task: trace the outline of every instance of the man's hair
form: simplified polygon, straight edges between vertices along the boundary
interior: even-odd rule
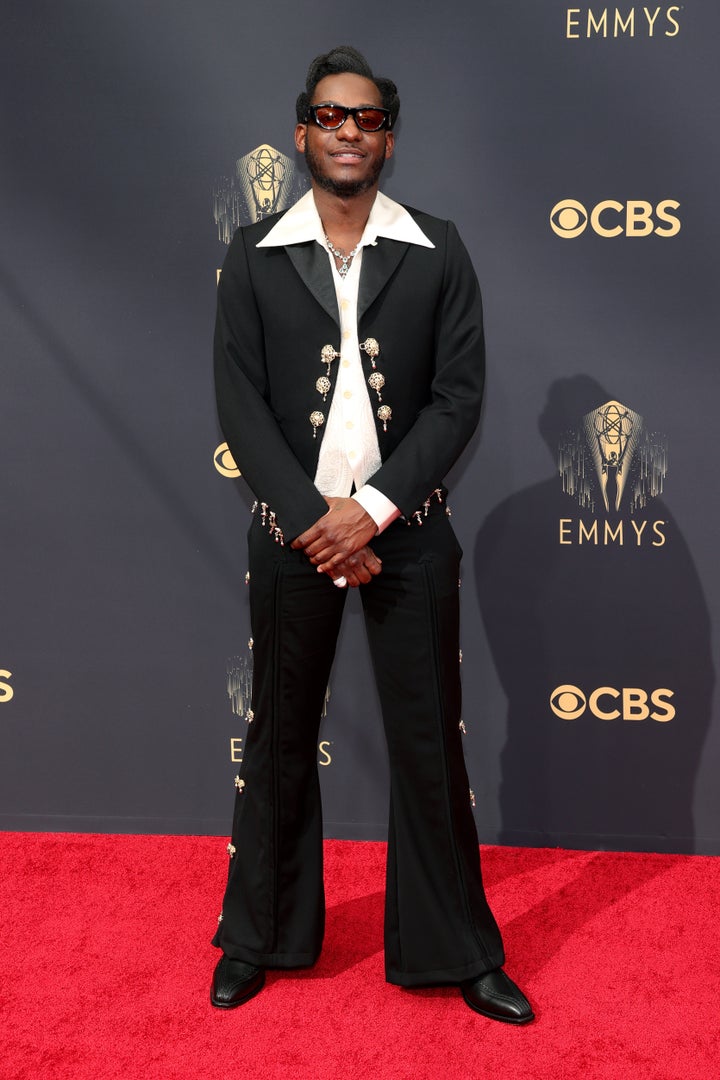
[[[308,110],[317,84],[328,75],[349,73],[359,75],[368,79],[376,85],[381,94],[382,106],[390,111],[390,127],[394,126],[399,112],[400,102],[396,85],[391,79],[375,77],[365,57],[351,46],[339,46],[315,58],[310,65],[307,76],[305,91],[298,96],[296,103],[297,119],[299,123],[306,123]]]

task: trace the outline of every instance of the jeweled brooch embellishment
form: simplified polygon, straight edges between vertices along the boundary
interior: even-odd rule
[[[379,371],[375,371],[368,377],[368,383],[371,388],[375,390],[378,396],[378,400],[382,403],[382,397],[380,392],[385,383],[385,378]]]
[[[327,397],[332,385],[329,378],[322,376],[316,380],[316,389],[323,397],[323,401],[326,401]]]
[[[390,406],[386,405],[381,405],[377,411],[377,415],[383,424],[383,430],[387,432],[387,423],[392,417],[392,410]]]
[[[327,367],[327,374],[329,377],[332,361],[340,357],[340,353],[336,351],[332,345],[327,344],[321,348],[321,360]]]
[[[323,425],[325,421],[325,418],[323,413],[319,411],[313,411],[310,415],[309,420],[313,427],[313,438],[316,438],[317,433],[317,429]]]
[[[378,341],[372,337],[368,337],[364,342],[360,343],[359,348],[366,352],[371,361],[372,368],[376,369],[375,358],[379,355],[380,349]]]

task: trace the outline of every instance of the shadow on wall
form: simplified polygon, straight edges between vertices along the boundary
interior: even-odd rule
[[[657,496],[631,513],[629,484],[618,493],[641,457],[638,443],[619,465],[608,453],[594,453],[595,433],[583,427],[583,419],[613,398],[592,378],[581,375],[553,382],[539,424],[554,462],[573,428],[587,449],[585,464],[591,495],[584,508],[566,491],[558,475],[509,497],[490,513],[476,538],[475,565],[480,607],[497,670],[508,700],[507,739],[502,755],[501,838],[503,843],[685,852],[694,852],[693,792],[701,751],[709,724],[714,679],[708,611],[692,557],[666,505]],[[625,443],[614,443],[619,456]]]

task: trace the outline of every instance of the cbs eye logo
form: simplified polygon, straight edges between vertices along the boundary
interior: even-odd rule
[[[624,204],[615,200],[603,200],[588,211],[582,203],[573,199],[565,199],[555,204],[550,213],[550,225],[555,234],[562,238],[571,239],[581,235],[589,225],[593,232],[604,238],[611,238],[623,235],[629,237],[641,237],[653,234],[662,237],[673,237],[680,231],[681,223],[678,217],[669,211],[677,211],[680,205],[676,200],[667,199],[660,202],[654,207],[651,203],[641,200],[631,200]]]
[[[241,473],[236,464],[226,441],[217,447],[214,453],[213,462],[216,469],[222,476],[229,478],[239,477]]]
[[[573,238],[581,234],[586,228],[588,221],[588,214],[582,204],[576,200],[566,199],[556,204],[553,208],[550,215],[550,223],[553,230],[557,235],[566,238]]]
[[[587,710],[598,719],[609,721],[619,719],[634,721],[650,718],[659,722],[668,722],[676,716],[675,708],[668,700],[674,696],[674,691],[664,688],[655,690],[649,693],[640,688],[624,688],[619,690],[612,687],[603,686],[586,695],[579,687],[571,684],[564,684],[555,688],[550,696],[549,704],[554,714],[562,719],[570,721],[577,719]]]

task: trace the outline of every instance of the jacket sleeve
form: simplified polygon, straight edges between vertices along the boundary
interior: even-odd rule
[[[297,459],[282,432],[270,405],[265,357],[263,322],[253,288],[243,232],[239,228],[229,248],[220,277],[214,343],[215,383],[220,424],[235,462],[258,500],[265,503],[274,514],[287,542],[294,539],[327,511],[327,504]]]
[[[414,424],[369,482],[386,496],[408,516],[416,510],[434,489],[441,486],[444,477],[467,444],[479,422],[484,383],[485,359],[481,294],[472,263],[453,223],[448,221],[442,289],[435,316],[435,364],[430,403],[420,411]]]

